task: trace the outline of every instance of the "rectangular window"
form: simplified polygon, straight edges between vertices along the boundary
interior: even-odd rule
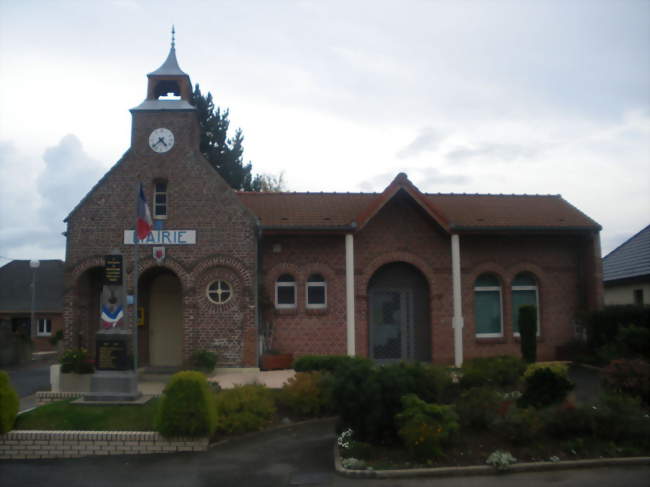
[[[296,303],[295,294],[295,285],[292,283],[276,283],[276,307],[281,308],[290,308],[295,307]]]
[[[42,318],[43,319],[38,319],[38,330],[37,335],[40,336],[51,336],[52,330],[52,324],[50,319]]]
[[[307,287],[307,308],[322,308],[326,307],[326,290],[325,283],[309,283]]]
[[[512,314],[512,319],[513,331],[515,334],[519,334],[519,307],[526,305],[534,305],[539,311],[537,300],[537,292],[534,288],[530,290],[513,290],[512,295],[512,303],[513,307]],[[537,323],[537,335],[539,335],[539,323]]]
[[[479,290],[475,292],[475,322],[477,336],[490,337],[502,336],[501,303],[500,293],[498,290],[488,291]]]
[[[156,219],[167,219],[167,183],[163,182],[155,182],[154,201],[154,213],[153,217]]]

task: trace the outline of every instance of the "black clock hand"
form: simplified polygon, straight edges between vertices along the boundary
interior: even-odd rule
[[[167,145],[164,140],[163,137],[159,137],[158,142],[162,142],[163,144],[163,145],[167,146]]]

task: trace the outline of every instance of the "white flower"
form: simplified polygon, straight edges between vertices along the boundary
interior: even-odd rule
[[[513,457],[510,452],[499,450],[497,450],[490,454],[486,461],[487,464],[491,465],[495,468],[500,471],[506,470],[513,463],[517,462],[516,458]]]

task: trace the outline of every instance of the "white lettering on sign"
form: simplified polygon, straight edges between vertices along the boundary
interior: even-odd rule
[[[144,245],[189,245],[196,244],[196,230],[152,230],[148,236],[145,239],[139,240],[139,244]],[[134,230],[124,230],[124,244],[135,244],[135,234]]]

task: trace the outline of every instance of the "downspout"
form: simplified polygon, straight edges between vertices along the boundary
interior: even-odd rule
[[[355,331],[355,310],[354,277],[354,241],[352,232],[345,235],[345,251],[346,273],[346,314],[347,356],[356,356]]]
[[[452,269],[453,303],[453,313],[452,324],[454,336],[454,363],[456,367],[462,366],[463,360],[463,332],[464,320],[462,312],[461,275],[460,250],[458,234],[452,234],[451,239]]]

